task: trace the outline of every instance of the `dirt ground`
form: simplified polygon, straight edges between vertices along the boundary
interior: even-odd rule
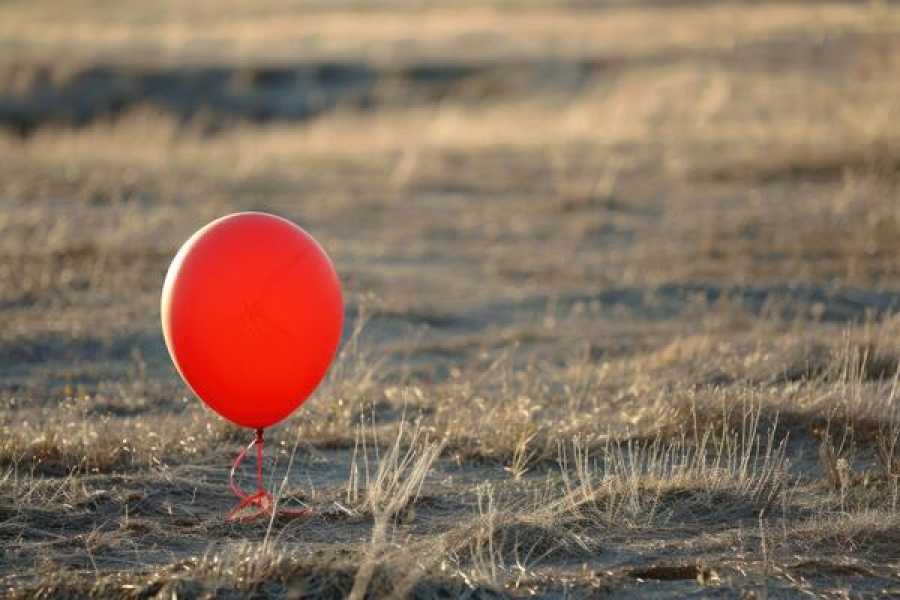
[[[661,597],[898,597],[900,587],[900,6],[887,2],[414,2],[408,1],[120,2],[0,3],[0,591],[10,597]],[[346,288],[346,328],[341,354],[315,397],[267,434],[266,478],[283,505],[308,504],[311,518],[238,523],[224,520],[235,499],[226,486],[231,461],[253,433],[229,425],[194,398],[170,365],[159,326],[159,294],[169,262],[184,239],[209,220],[240,209],[275,212],[307,228],[331,254]]]

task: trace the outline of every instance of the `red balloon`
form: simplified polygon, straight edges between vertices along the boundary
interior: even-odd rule
[[[180,248],[167,273],[161,299],[162,326],[167,347],[180,374],[195,393],[214,410],[237,425],[262,429],[281,421],[305,401],[322,380],[337,350],[342,329],[343,305],[339,277],[325,252],[307,232],[285,219],[264,213],[248,212],[224,216],[200,229]]]

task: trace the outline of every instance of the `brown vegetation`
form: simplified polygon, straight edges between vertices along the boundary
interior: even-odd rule
[[[702,593],[747,597],[897,595],[900,566],[900,129],[895,114],[900,94],[900,12],[891,3],[599,3],[589,9],[562,3],[432,5],[387,1],[377,9],[299,1],[218,4],[118,3],[114,9],[87,0],[64,7],[38,2],[0,6],[0,526],[2,591],[12,597],[499,597],[531,594],[644,598]],[[315,398],[268,434],[266,473],[281,503],[310,505],[312,518],[235,524],[223,520],[233,501],[225,482],[232,457],[251,435],[210,414],[176,377],[159,332],[158,294],[169,259],[192,231],[218,215],[247,208],[277,212],[310,229],[333,256],[348,292],[348,328],[341,355]]]

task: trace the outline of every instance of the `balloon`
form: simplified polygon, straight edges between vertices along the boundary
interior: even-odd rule
[[[278,423],[303,403],[321,382],[335,354],[342,330],[343,306],[340,281],[326,253],[310,235],[290,221],[266,213],[246,212],[222,217],[199,230],[180,248],[167,272],[161,299],[162,324],[166,345],[178,371],[196,395],[220,415],[241,426],[259,429]]]

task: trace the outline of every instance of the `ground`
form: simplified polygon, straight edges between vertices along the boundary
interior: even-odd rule
[[[212,2],[85,2],[0,4],[0,579],[9,597],[364,597],[836,597],[897,597],[900,589],[900,8],[891,3],[543,2]],[[219,215],[247,209],[277,212],[311,231],[333,257],[346,291],[346,329],[340,356],[315,396],[267,435],[266,481],[285,505],[308,504],[312,517],[232,524],[224,518],[235,501],[226,484],[232,459],[253,433],[229,425],[191,395],[170,364],[159,326],[159,294],[170,259],[191,232]]]

